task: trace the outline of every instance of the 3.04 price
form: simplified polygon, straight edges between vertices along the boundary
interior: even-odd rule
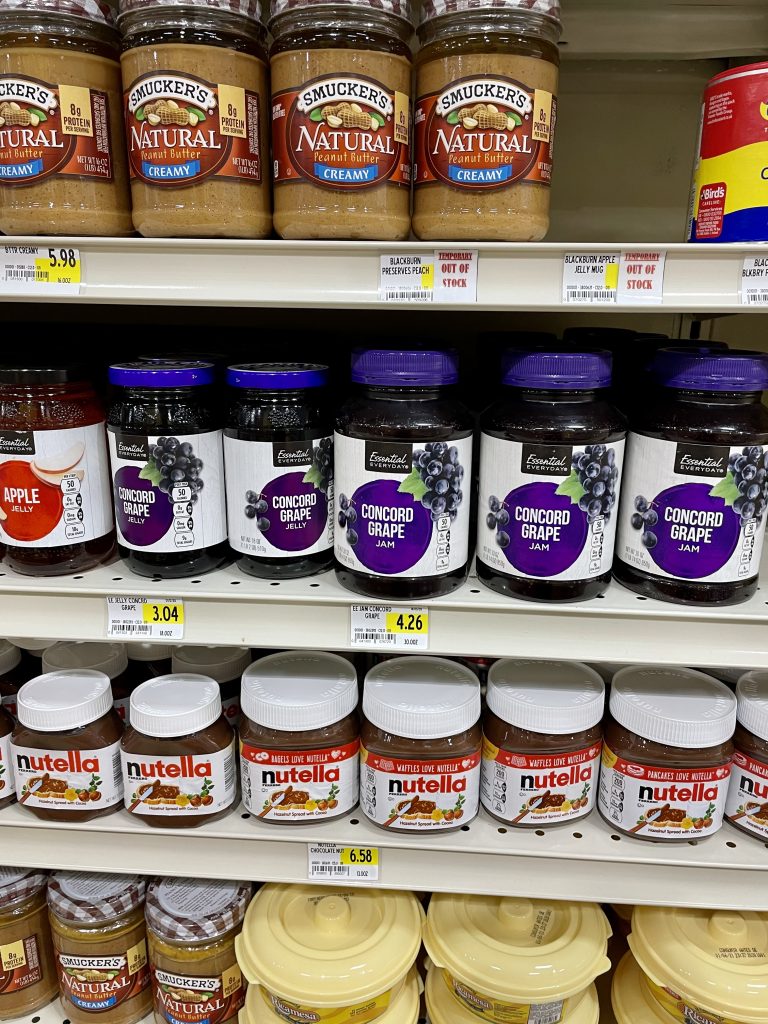
[[[177,604],[145,604],[143,608],[143,618],[145,622],[156,623],[184,624],[184,614],[183,605]]]

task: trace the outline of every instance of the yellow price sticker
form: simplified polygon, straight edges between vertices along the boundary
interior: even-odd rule
[[[143,603],[142,610],[142,614],[144,623],[151,623],[181,625],[184,623],[184,606],[180,603],[148,603]]]
[[[378,866],[379,862],[379,852],[377,848],[342,848],[340,851],[340,864],[352,866]]]
[[[50,247],[47,256],[35,258],[35,282],[46,284],[81,284],[81,260],[78,250],[70,248],[56,248]]]
[[[427,612],[411,613],[405,612],[387,612],[385,623],[387,632],[398,634],[428,634],[429,616]]]
[[[428,263],[421,266],[421,285],[426,290],[432,290],[434,287],[434,263]]]
[[[607,264],[605,268],[605,284],[607,289],[614,290],[618,289],[619,273],[619,267],[618,262],[614,264]]]

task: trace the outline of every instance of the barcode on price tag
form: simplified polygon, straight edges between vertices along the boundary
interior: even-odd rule
[[[81,277],[81,262],[79,250],[62,246],[50,247],[18,246],[2,245],[0,249],[0,295],[76,295],[80,293]]]
[[[741,292],[741,300],[742,304],[754,306],[768,306],[768,257],[751,257],[744,260],[742,269]]]
[[[429,649],[429,613],[423,607],[409,607],[374,605],[352,605],[351,610],[351,646],[379,647],[391,650],[413,651]]]
[[[184,603],[178,599],[152,599],[136,597],[107,597],[108,622],[107,627],[107,637],[112,639],[127,640],[135,639],[144,640],[182,640],[184,633]]]
[[[564,256],[562,298],[563,304],[577,304],[616,303],[618,290],[620,253],[571,253]]]
[[[360,847],[345,848],[333,843],[321,843],[308,846],[308,879],[339,880],[347,880],[359,882],[373,882],[379,879],[379,852],[378,848]]]

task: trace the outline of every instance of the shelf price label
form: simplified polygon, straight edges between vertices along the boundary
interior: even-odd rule
[[[384,302],[417,303],[472,304],[477,301],[478,254],[476,250],[437,250],[428,254],[404,253],[380,257],[379,299]]]
[[[357,881],[361,883],[374,882],[379,879],[380,858],[378,849],[369,847],[345,847],[331,843],[319,843],[308,846],[308,879]]]
[[[44,247],[2,245],[0,249],[0,295],[79,295],[81,286],[81,257],[78,249],[66,246]]]
[[[351,610],[351,647],[384,648],[393,651],[408,651],[429,650],[429,613],[424,607],[406,607],[379,605],[352,605]]]
[[[179,599],[153,599],[137,597],[107,597],[108,622],[107,627],[107,637],[112,639],[129,640],[133,639],[166,641],[183,639],[185,618],[183,601]]]
[[[620,253],[569,253],[564,256],[562,290],[562,304],[616,304],[618,292]]]
[[[744,259],[742,267],[741,284],[741,303],[750,306],[768,306],[768,257],[749,257]]]

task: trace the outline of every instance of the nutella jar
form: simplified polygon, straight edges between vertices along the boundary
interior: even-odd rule
[[[172,654],[174,649],[172,645],[149,642],[125,643],[124,647],[128,662],[126,674],[117,686],[113,679],[113,692],[115,699],[115,708],[125,723],[130,719],[130,695],[137,686],[151,678],[168,674],[172,671]]]
[[[130,698],[130,722],[122,742],[120,758],[125,788],[125,806],[129,813],[156,827],[192,827],[218,819],[228,812],[236,797],[235,754],[234,732],[223,716],[218,684],[211,678],[196,674],[177,673],[149,680],[135,689]]]
[[[85,670],[48,672],[24,684],[18,693],[18,721],[11,738],[11,756],[18,802],[43,820],[81,823],[114,812],[122,802],[123,788],[119,759],[119,750],[123,727],[113,705],[109,678],[102,672]]]
[[[240,647],[224,647],[182,646],[175,649],[172,656],[172,673],[199,673],[213,679],[219,684],[223,714],[233,729],[237,728],[241,710],[240,688],[242,674],[251,662],[250,649]]]
[[[86,642],[61,642],[53,645],[44,652],[42,660],[42,672],[85,669],[104,673],[110,680],[114,707],[122,721],[126,721],[126,712],[130,690],[127,675],[128,662],[124,646],[118,643]]]
[[[362,812],[375,824],[399,832],[447,832],[457,830],[473,820],[478,813],[482,738],[480,684],[473,672],[461,664],[434,657],[400,657],[374,667],[365,677],[361,737],[361,761],[360,796]]]
[[[22,654],[18,647],[7,640],[0,640],[0,705],[14,720],[16,716],[16,698],[19,688],[26,679],[21,665],[22,659]]]
[[[768,672],[759,670],[746,673],[739,681],[736,688],[737,708],[737,722],[734,740],[735,747],[725,814],[728,821],[744,832],[768,842]]]
[[[721,829],[727,798],[737,706],[735,696],[723,683],[694,669],[631,667],[619,671],[612,682],[609,717],[606,723],[599,791],[599,811],[611,827],[633,837],[655,841],[676,841],[706,838]]]
[[[358,803],[359,753],[358,687],[356,670],[347,660],[335,654],[320,652],[286,652],[266,656],[249,667],[242,677],[243,716],[240,733],[240,767],[244,806],[253,816],[274,823],[292,824],[333,819],[351,811]]]
[[[0,705],[0,810],[16,800],[14,779],[10,751],[10,739],[14,726],[14,721],[10,714]]]
[[[45,872],[21,867],[0,867],[0,1020],[14,1019],[35,1013],[52,1001],[58,993],[53,951],[48,923],[46,903],[46,888],[48,877]]]
[[[483,728],[483,754],[481,778],[481,803],[491,815],[506,824],[527,829],[569,823],[590,813],[595,806],[602,745],[602,721],[606,689],[597,672],[585,665],[573,662],[506,660],[497,661],[489,672]]]

